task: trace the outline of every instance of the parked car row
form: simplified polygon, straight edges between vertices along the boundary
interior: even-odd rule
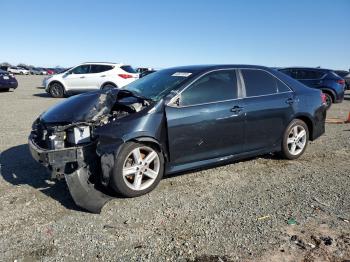
[[[43,85],[47,93],[54,97],[64,97],[73,94],[102,89],[108,87],[121,88],[140,78],[145,77],[157,71],[152,68],[140,67],[135,70],[129,65],[117,63],[97,62],[87,62],[68,69],[58,68],[52,69],[34,68],[12,67],[1,67],[13,74],[32,74],[41,75],[50,74],[43,81]],[[326,100],[327,109],[334,103],[339,103],[343,101],[345,90],[350,88],[350,71],[322,69],[324,68],[288,67],[289,68],[276,68],[281,72],[291,77],[312,88],[320,89],[325,96]]]
[[[189,66],[164,69],[150,74],[136,81],[138,74],[125,65],[105,63],[86,63],[71,69],[57,78],[50,78],[62,82],[54,92],[49,90],[55,85],[53,80],[47,82],[48,91],[57,96],[63,95],[62,88],[75,88],[85,86],[100,90],[71,97],[57,104],[38,117],[33,124],[29,140],[29,147],[33,158],[50,170],[53,178],[65,178],[70,192],[76,204],[92,212],[99,212],[104,204],[111,198],[98,191],[102,188],[108,188],[125,197],[135,197],[148,193],[156,187],[164,175],[226,163],[230,161],[275,152],[287,159],[296,159],[304,153],[310,140],[315,140],[325,132],[326,100],[321,90],[309,87],[279,71],[260,66],[235,65]],[[117,81],[119,87],[129,83],[125,88],[100,88],[111,81]]]
[[[28,75],[51,75],[60,73],[66,69],[64,68],[46,68],[36,67],[16,66],[0,66],[0,68],[1,70],[9,72],[13,74]]]

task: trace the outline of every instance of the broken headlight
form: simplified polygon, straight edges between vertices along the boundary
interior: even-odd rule
[[[67,140],[69,143],[77,145],[77,144],[86,143],[91,141],[90,127],[88,126],[78,126],[71,129],[67,130]]]
[[[59,132],[56,132],[48,136],[49,148],[54,149],[60,149],[64,148],[65,144],[66,133],[63,131]]]

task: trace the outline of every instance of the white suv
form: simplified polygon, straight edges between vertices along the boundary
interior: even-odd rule
[[[134,81],[139,78],[139,74],[129,65],[113,63],[104,63],[100,62],[94,63],[84,63],[58,74],[45,78],[43,84],[47,93],[48,93],[53,97],[63,97],[71,93],[78,93],[101,89],[110,86],[117,88],[120,88]]]

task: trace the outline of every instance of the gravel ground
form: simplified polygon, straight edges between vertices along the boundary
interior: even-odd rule
[[[325,136],[309,144],[307,151],[298,161],[281,160],[273,156],[265,156],[205,170],[170,177],[162,180],[157,189],[147,195],[132,199],[116,199],[109,202],[103,209],[100,215],[86,213],[75,206],[64,182],[50,182],[45,169],[31,159],[27,147],[27,137],[30,131],[31,124],[37,115],[60,100],[48,97],[40,87],[42,77],[36,76],[18,76],[19,88],[13,92],[0,93],[1,118],[0,135],[1,166],[0,187],[0,261],[54,261],[77,260],[128,261],[315,261],[350,261],[350,124],[327,124]],[[350,110],[350,92],[344,102],[333,106],[328,114],[332,117],[346,117]]]

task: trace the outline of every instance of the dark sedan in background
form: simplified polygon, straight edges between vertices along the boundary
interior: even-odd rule
[[[6,71],[0,69],[0,91],[8,91],[11,89],[15,89],[18,87],[18,83],[15,77],[11,74]]]
[[[320,68],[312,68],[296,67],[291,68],[283,68],[278,70],[290,76],[308,86],[312,88],[316,88],[321,90],[325,94],[326,98],[327,108],[328,108],[334,103],[338,103],[342,102],[344,98],[345,84],[345,80],[338,75],[332,70]]]
[[[36,160],[49,168],[54,178],[64,177],[74,200],[80,206],[97,213],[106,201],[92,185],[91,181],[114,190],[121,195],[127,197],[140,196],[154,189],[164,175],[228,162],[234,160],[275,152],[287,159],[296,159],[304,153],[309,141],[317,138],[325,132],[325,98],[320,90],[309,88],[279,71],[259,66],[235,65],[216,65],[214,66],[192,66],[164,69],[146,76],[128,85],[123,89],[105,89],[76,96],[67,99],[48,110],[34,122],[29,139],[29,144],[32,155]]]

